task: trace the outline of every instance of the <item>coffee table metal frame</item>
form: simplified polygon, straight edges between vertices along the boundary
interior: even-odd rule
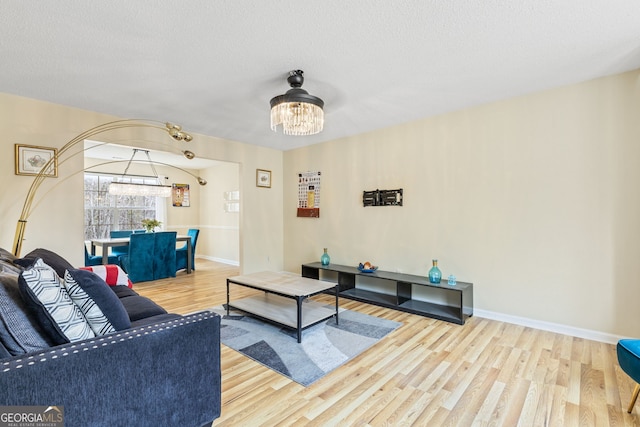
[[[269,284],[259,280],[253,280],[257,275],[265,274],[265,272],[227,278],[227,316],[229,316],[230,307],[248,313],[253,316],[262,320],[295,330],[297,333],[297,342],[301,344],[302,334],[302,330],[335,316],[337,325],[339,321],[339,285],[331,282],[325,282],[328,286],[323,287],[313,286],[313,291],[309,292],[301,292],[300,289],[293,291],[288,291],[285,285],[278,285],[279,290],[270,287]],[[297,320],[295,326],[282,322],[270,317],[259,310],[252,309],[241,302],[251,300],[255,301],[260,300],[261,304],[269,304],[267,296],[254,296],[241,299],[236,301],[235,304],[230,302],[230,284],[233,284],[258,290],[283,298],[294,300],[296,304]],[[305,302],[308,298],[325,292],[333,287],[335,291],[335,313],[324,309],[326,313],[320,314],[303,325],[303,309]],[[290,273],[273,273],[269,272],[268,274],[273,275],[281,274],[284,279],[291,280],[291,276],[295,276],[299,278],[299,283],[304,283],[308,281],[318,282],[322,283],[323,281],[301,277]]]

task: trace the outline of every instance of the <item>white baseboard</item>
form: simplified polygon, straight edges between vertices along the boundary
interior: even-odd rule
[[[549,322],[500,313],[483,310],[474,309],[474,316],[480,317],[533,328],[576,337],[611,344],[616,344],[620,339],[627,338],[622,336],[596,331],[590,330]]]
[[[221,263],[234,266],[239,266],[239,261],[225,259],[221,258],[206,256],[196,256],[196,259],[200,258],[201,259],[206,259],[212,261]]]
[[[615,344],[621,339],[630,338],[617,335],[560,324],[495,312],[484,310],[474,309],[474,316],[518,325],[533,328],[590,340],[611,344]],[[229,265],[239,266],[239,262],[215,257],[203,256],[198,256],[195,258],[201,258]]]

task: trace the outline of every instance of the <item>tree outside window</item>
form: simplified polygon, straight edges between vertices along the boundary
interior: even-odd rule
[[[110,175],[90,173],[85,173],[84,180],[84,212],[85,240],[109,238],[111,230],[128,230],[143,229],[142,220],[146,218],[160,218],[158,198],[145,196],[116,196],[108,193],[109,184],[117,178],[119,181],[143,184],[157,184],[157,180],[153,178],[135,177],[122,177],[114,175]]]

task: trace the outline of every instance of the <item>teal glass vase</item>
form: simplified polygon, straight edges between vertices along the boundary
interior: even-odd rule
[[[441,279],[442,275],[440,270],[437,265],[438,261],[435,259],[431,261],[433,265],[432,267],[429,271],[428,273],[428,277],[431,284],[432,283],[437,284],[441,282]]]
[[[324,252],[321,257],[321,264],[324,266],[328,266],[330,263],[330,257],[328,253],[327,252],[327,248],[324,248]]]

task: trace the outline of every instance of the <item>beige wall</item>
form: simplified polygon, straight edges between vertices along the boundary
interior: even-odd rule
[[[426,275],[432,258],[438,258],[444,274],[475,283],[475,309],[626,336],[640,336],[636,305],[640,297],[640,224],[640,166],[640,75],[637,71],[457,112],[292,151],[282,152],[196,134],[189,148],[200,156],[237,164],[241,201],[239,254],[243,272],[284,269],[299,272],[301,263],[318,260],[324,247],[328,247],[333,262],[354,265],[367,259],[387,270]],[[0,157],[0,243],[5,249],[12,245],[16,222],[31,178],[14,175],[13,143],[59,147],[78,133],[113,117],[0,93],[0,128],[5,155]],[[23,254],[36,247],[47,247],[66,255],[77,265],[82,261],[82,174],[69,175],[83,168],[82,156],[76,156],[60,166],[60,178],[47,180],[38,193],[39,202],[29,220]],[[297,172],[322,171],[321,219],[296,218]],[[362,208],[362,190],[404,188],[405,206]],[[141,136],[129,130],[113,140],[136,140],[138,146],[150,148],[166,136],[151,132]],[[272,189],[255,187],[255,168],[272,170]],[[215,194],[198,212],[201,224],[225,224],[221,218],[209,223],[205,216],[216,206]],[[172,225],[183,226],[186,219],[179,219]]]
[[[205,187],[207,192],[207,197],[201,199],[200,206],[200,233],[197,250],[199,256],[203,256],[213,260],[234,264],[239,264],[239,227],[240,213],[224,212],[224,192],[239,190],[239,165],[234,163],[220,163],[201,172],[201,176],[209,182]]]
[[[640,75],[638,71],[473,108],[361,135],[285,152],[284,159],[285,270],[299,272],[301,263],[319,260],[323,247],[327,247],[334,263],[353,265],[368,260],[385,270],[426,275],[433,257],[438,259],[443,275],[455,274],[459,280],[474,282],[476,309],[618,335],[640,336],[636,303],[640,300],[640,195],[637,187],[640,180]],[[297,173],[317,170],[322,171],[320,219],[296,218]],[[404,207],[362,207],[362,190],[404,188]]]
[[[193,133],[194,139],[187,147],[201,157],[235,163],[239,172],[238,184],[241,192],[240,235],[239,251],[241,268],[246,272],[269,269],[281,269],[283,264],[282,182],[275,179],[269,192],[255,187],[255,170],[259,168],[273,170],[275,176],[281,176],[282,152]],[[0,144],[4,153],[0,158],[0,175],[3,179],[0,194],[0,246],[11,251],[16,225],[27,189],[32,181],[32,177],[14,175],[14,144],[25,144],[59,148],[72,138],[91,127],[117,119],[113,117],[7,94],[0,94],[0,130],[5,137]],[[83,153],[78,153],[59,166],[59,178],[46,180],[37,192],[37,203],[29,218],[22,255],[37,247],[45,247],[61,253],[75,265],[82,264],[83,218],[83,179],[79,171],[83,169]],[[165,133],[153,130],[126,129],[100,134],[100,140],[107,142],[118,142],[145,148],[178,149]],[[182,227],[183,218],[171,222]]]

